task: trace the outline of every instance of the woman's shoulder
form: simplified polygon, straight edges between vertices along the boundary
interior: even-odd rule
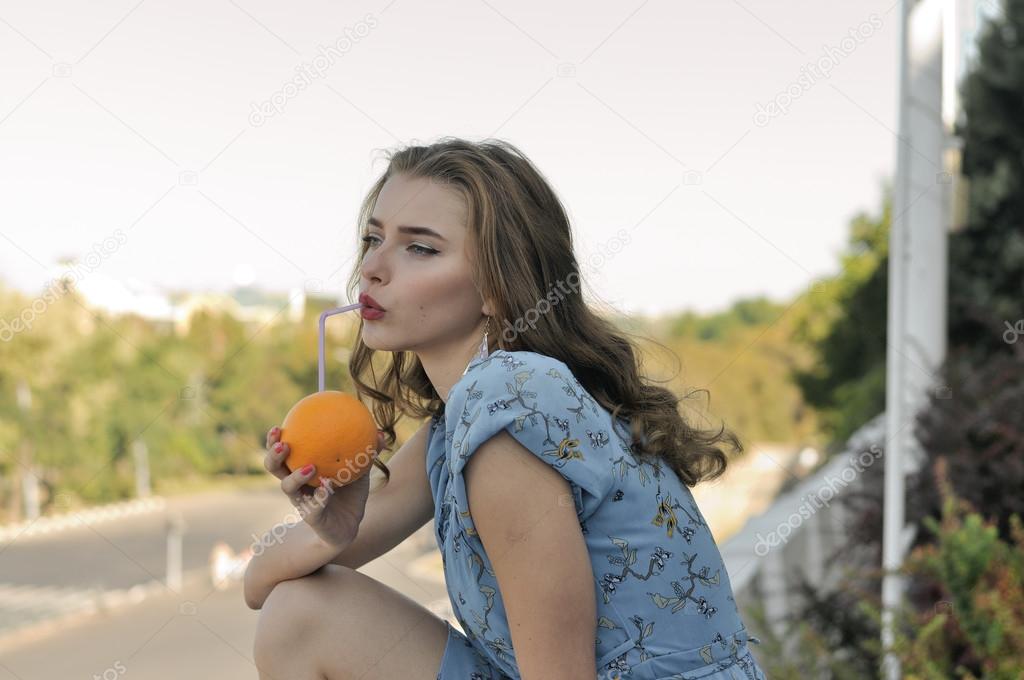
[[[613,457],[621,454],[607,413],[578,381],[566,363],[554,357],[532,351],[499,349],[471,363],[453,391],[448,403],[452,417],[447,421],[450,446],[451,469],[454,475],[460,474],[467,461],[480,445],[501,430],[506,430],[528,451],[554,468],[574,485],[578,512],[587,517],[613,485]],[[591,500],[585,501],[579,490],[584,490]]]
[[[528,374],[532,372],[539,372],[554,376],[554,373],[547,373],[553,370],[579,384],[568,365],[558,358],[528,350],[508,350],[499,348],[493,351],[486,357],[478,357],[470,363],[463,377],[471,382],[506,378],[511,375]]]
[[[577,379],[568,365],[561,359],[533,351],[496,349],[485,358],[479,358],[470,364],[453,391],[449,402],[464,413],[477,407],[486,407],[487,415],[494,416],[501,412],[507,415],[517,411],[520,417],[548,415],[578,423],[588,420],[592,423],[602,420],[607,413]]]

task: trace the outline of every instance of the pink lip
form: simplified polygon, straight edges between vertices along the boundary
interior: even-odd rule
[[[364,320],[377,320],[384,316],[386,312],[382,310],[367,306],[365,306],[360,309],[360,314]]]
[[[366,306],[382,312],[386,311],[380,304],[375,301],[372,297],[365,293],[360,293],[358,300]]]

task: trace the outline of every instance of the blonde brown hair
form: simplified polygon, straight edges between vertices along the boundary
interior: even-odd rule
[[[638,457],[663,459],[688,487],[720,476],[728,466],[722,444],[742,452],[740,440],[723,426],[716,431],[692,427],[679,412],[679,397],[668,389],[652,384],[641,372],[641,358],[626,333],[588,307],[580,293],[580,270],[572,246],[571,227],[565,209],[544,177],[515,145],[493,138],[478,143],[448,136],[433,144],[409,146],[387,154],[388,166],[361,204],[358,237],[363,235],[384,182],[396,175],[438,182],[462,195],[466,207],[474,281],[482,297],[492,301],[497,329],[513,328],[557,287],[564,294],[542,314],[532,314],[528,330],[511,334],[497,332],[497,347],[510,351],[527,350],[562,360],[592,397],[615,418],[630,422],[629,447]],[[360,334],[349,360],[349,370],[358,393],[372,397],[374,414],[389,447],[395,442],[395,425],[402,414],[418,419],[442,414],[445,405],[413,352],[393,351],[381,378],[376,377],[372,359],[376,352],[362,342]],[[350,300],[358,293],[361,265],[369,244],[358,243],[358,261],[348,285]],[[565,294],[565,282],[578,282]],[[704,390],[692,390],[687,397]]]

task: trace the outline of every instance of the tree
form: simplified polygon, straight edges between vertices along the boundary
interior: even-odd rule
[[[891,220],[891,188],[883,185],[881,206],[876,214],[858,213],[850,223],[847,250],[842,254],[839,274],[817,281],[806,295],[794,333],[794,340],[810,345],[816,355],[812,366],[795,369],[793,377],[808,403],[822,411],[822,426],[835,446],[842,445],[857,428],[884,410],[885,384],[888,237]]]
[[[1024,117],[1024,0],[1005,0],[1003,17],[986,25],[978,41],[978,62],[960,86],[965,119],[957,124],[957,133],[964,139],[962,172],[969,182],[966,223],[963,229],[950,236],[950,297],[949,324],[951,349],[965,351],[978,361],[1007,350],[1008,343],[1002,338],[1008,327],[1024,326],[1024,310],[1020,307],[1024,292]],[[1023,333],[1016,342],[1024,342]]]

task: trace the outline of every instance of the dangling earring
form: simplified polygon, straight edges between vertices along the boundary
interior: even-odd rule
[[[485,359],[489,356],[488,351],[488,332],[490,325],[490,317],[488,317],[486,325],[483,339],[475,356],[469,360],[464,370],[462,375],[465,375],[473,364],[479,360]]]
[[[485,358],[489,355],[488,348],[488,333],[491,323],[491,317],[487,317],[483,339],[476,358]]]

